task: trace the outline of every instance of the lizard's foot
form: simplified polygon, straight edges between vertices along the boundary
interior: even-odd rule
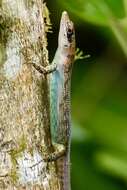
[[[44,157],[43,160],[49,162],[55,161],[65,155],[66,151],[66,150],[65,146],[61,144],[53,143],[53,145],[55,149],[55,151],[49,155]]]

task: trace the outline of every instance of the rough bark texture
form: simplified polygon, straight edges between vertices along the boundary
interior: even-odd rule
[[[51,143],[50,132],[49,103],[48,82],[46,77],[39,74],[30,63],[33,62],[41,63],[45,67],[48,63],[48,55],[46,47],[47,46],[46,35],[47,25],[44,21],[48,22],[48,18],[46,7],[42,0],[0,0],[0,189],[13,190],[22,189],[35,190],[56,190],[60,189],[60,182],[57,176],[55,162],[47,163],[43,161],[44,156],[49,154],[54,150]]]

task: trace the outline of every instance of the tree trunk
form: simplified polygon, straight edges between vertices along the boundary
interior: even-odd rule
[[[53,151],[50,134],[50,125],[49,102],[49,94],[47,77],[40,74],[31,64],[33,61],[41,64],[44,66],[48,65],[48,57],[46,36],[47,24],[49,21],[47,10],[45,4],[40,0],[0,0],[0,189],[13,190],[36,190],[60,190],[60,182],[57,176],[55,162],[46,163],[43,159],[45,155],[50,155]]]

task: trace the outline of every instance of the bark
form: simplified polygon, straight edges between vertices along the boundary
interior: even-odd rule
[[[44,66],[48,65],[48,57],[46,35],[49,21],[48,14],[45,4],[40,0],[0,0],[0,189],[13,190],[21,189],[30,190],[44,190],[56,190],[60,189],[60,182],[57,176],[56,169],[56,165],[54,162],[46,163],[43,159],[45,155],[50,155],[53,151],[50,134],[50,125],[49,102],[48,84],[47,77],[40,74],[31,64],[33,61],[41,64]]]

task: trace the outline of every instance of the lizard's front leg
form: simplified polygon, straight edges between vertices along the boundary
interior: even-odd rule
[[[45,67],[35,62],[33,62],[31,63],[38,72],[42,74],[49,74],[55,71],[57,67],[57,65],[56,64],[52,64]]]

